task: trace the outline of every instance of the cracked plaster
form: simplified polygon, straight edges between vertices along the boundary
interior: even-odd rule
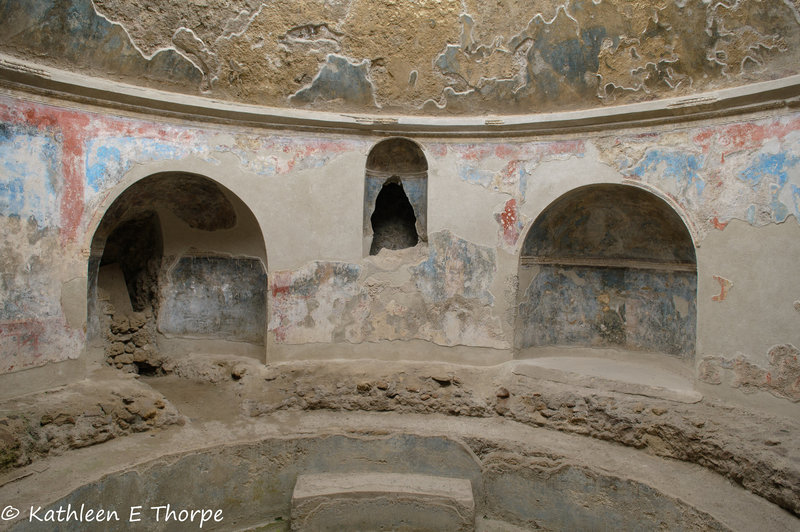
[[[3,20],[19,29],[0,38],[0,51],[97,75],[126,79],[141,84],[173,86],[184,92],[265,105],[408,114],[504,114],[576,109],[686,95],[798,74],[797,52],[800,48],[800,14],[796,0],[703,2],[699,0],[619,1],[568,0],[483,3],[472,0],[389,2],[306,0],[302,2],[241,0],[156,1],[74,0],[69,9],[81,15],[66,20],[50,0],[36,0],[24,8],[0,1]]]

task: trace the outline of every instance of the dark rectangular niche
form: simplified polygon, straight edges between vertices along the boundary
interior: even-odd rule
[[[167,336],[196,338],[208,337],[257,343],[263,343],[266,324],[266,292],[267,282],[265,268],[259,259],[212,256],[185,256],[178,259],[167,275],[161,290],[162,305],[159,314],[159,330]]]
[[[542,265],[527,291],[520,307],[521,347],[554,346],[616,347],[623,349],[659,352],[684,357],[692,356],[695,348],[696,294],[696,277],[695,272],[611,267]]]

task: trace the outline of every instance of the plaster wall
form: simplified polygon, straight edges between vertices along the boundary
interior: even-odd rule
[[[532,276],[518,264],[523,238],[535,218],[562,193],[591,183],[621,183],[646,189],[671,205],[686,225],[698,250],[697,353],[687,364],[702,364],[697,374],[712,386],[735,395],[748,391],[797,402],[797,321],[793,278],[800,212],[800,114],[783,110],[684,125],[545,138],[527,137],[502,140],[416,138],[428,162],[428,241],[410,249],[363,256],[364,167],[369,150],[383,137],[261,130],[186,122],[56,105],[7,92],[0,99],[2,165],[0,169],[0,211],[4,237],[3,269],[2,368],[5,374],[80,358],[85,352],[87,267],[93,235],[107,209],[124,190],[147,176],[166,171],[198,173],[219,183],[254,218],[243,244],[230,241],[224,232],[202,235],[185,227],[165,234],[165,247],[177,256],[195,247],[268,260],[268,340],[260,355],[270,361],[309,357],[435,358],[455,362],[489,364],[512,358],[518,293],[527,289]],[[703,374],[713,362],[724,377],[737,358],[753,366],[744,385]],[[254,241],[255,224],[260,228],[263,242]],[[777,355],[769,355],[779,345],[787,346]]]

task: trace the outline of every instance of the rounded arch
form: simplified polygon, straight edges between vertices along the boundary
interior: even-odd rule
[[[381,172],[409,174],[419,172],[427,172],[428,168],[427,159],[421,145],[410,139],[403,137],[389,137],[378,142],[371,149],[367,157],[366,164],[366,172]]]
[[[521,245],[520,262],[520,290],[517,325],[517,346],[521,348],[549,346],[617,347],[689,357],[694,354],[696,334],[696,256],[693,238],[683,220],[666,201],[640,187],[620,184],[596,184],[580,187],[560,196],[544,209],[530,226]]]
[[[697,221],[691,212],[669,195],[647,183],[636,180],[625,179],[617,173],[601,176],[596,175],[601,168],[595,168],[584,176],[575,176],[579,184],[560,182],[545,189],[542,194],[534,198],[527,199],[520,207],[526,221],[520,232],[523,237],[528,234],[540,216],[558,200],[572,193],[588,187],[595,187],[616,186],[636,188],[650,194],[659,199],[672,211],[679,217],[687,230],[696,247],[700,239],[700,234]],[[517,254],[522,254],[525,238],[518,238],[515,248]]]
[[[427,242],[427,181],[428,163],[422,147],[412,140],[402,137],[391,137],[380,141],[373,146],[367,157],[365,167],[364,219],[363,229],[364,245],[365,254],[375,255],[382,249],[401,249],[415,246],[419,241]]]
[[[248,191],[245,187],[241,187],[241,182],[230,178],[230,174],[224,173],[224,168],[219,165],[196,159],[190,160],[171,160],[157,161],[146,164],[137,165],[124,175],[117,183],[101,192],[102,196],[92,208],[92,215],[87,226],[83,248],[88,255],[103,220],[120,197],[139,183],[157,176],[182,175],[192,175],[215,184],[230,200],[242,206],[242,211],[252,215],[254,222],[260,229],[261,225],[254,211],[255,203],[252,196],[247,195]],[[266,240],[264,240],[258,245],[267,265]]]
[[[193,172],[164,171],[132,181],[112,200],[97,222],[89,245],[87,309],[89,345],[104,348],[107,362],[134,371],[155,371],[159,368],[160,352],[178,353],[203,351],[203,344],[219,348],[220,344],[235,343],[235,352],[264,356],[267,309],[267,255],[261,228],[253,212],[238,196],[215,180]]]
[[[599,184],[580,187],[560,196],[542,211],[529,228],[522,245],[521,257],[539,257],[543,260],[562,261],[578,261],[597,260],[618,263],[632,261],[686,265],[697,264],[692,236],[680,216],[661,198],[641,188],[623,184]]]

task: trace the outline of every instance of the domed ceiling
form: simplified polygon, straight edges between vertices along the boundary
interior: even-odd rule
[[[433,115],[529,114],[552,111],[582,109],[686,95],[790,76],[800,72],[800,0],[496,0],[93,0],[0,0],[0,54],[76,72],[196,95],[269,106],[344,112]]]

